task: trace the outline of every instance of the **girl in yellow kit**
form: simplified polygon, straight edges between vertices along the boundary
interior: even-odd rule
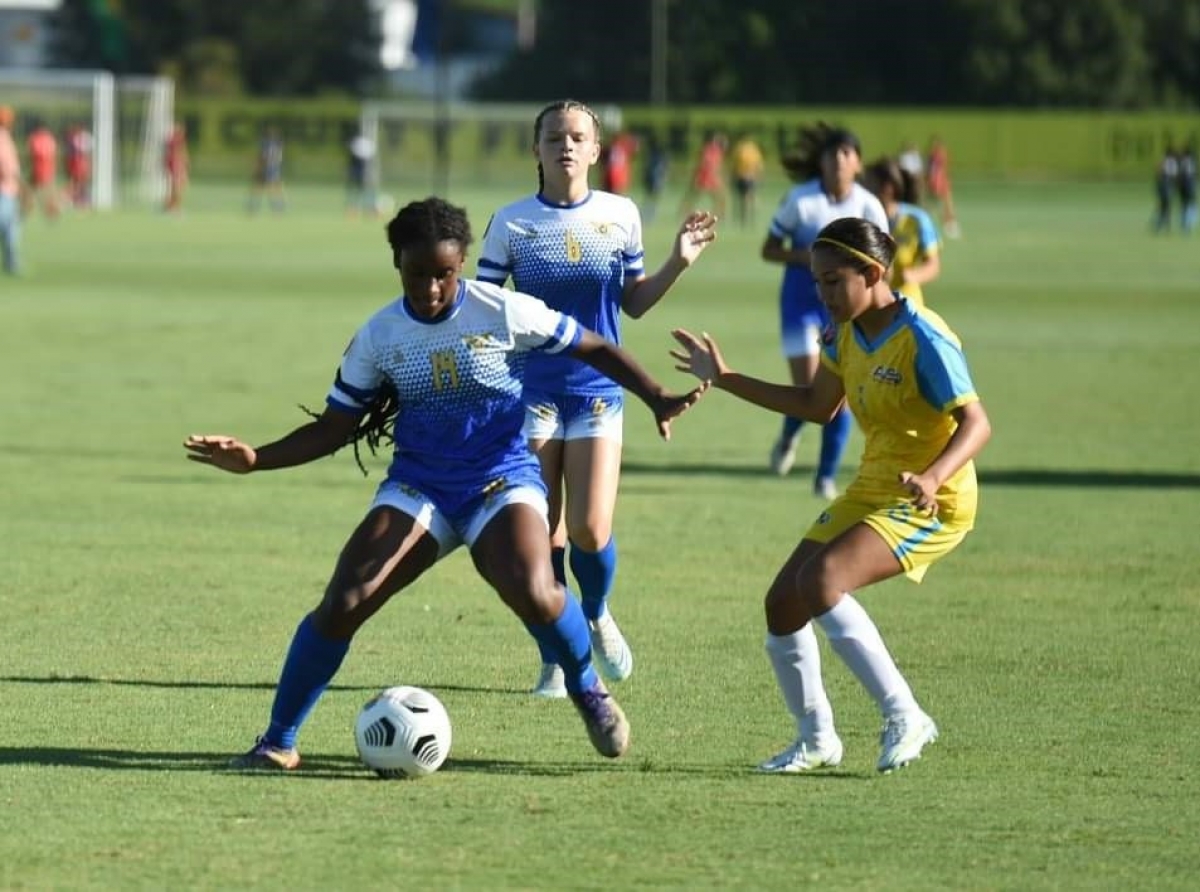
[[[990,436],[990,423],[974,388],[958,338],[934,312],[918,309],[887,283],[897,244],[883,229],[861,218],[840,218],[823,227],[813,244],[811,266],[821,299],[836,324],[823,349],[820,368],[810,386],[775,385],[731,370],[711,336],[672,332],[683,349],[672,351],[680,369],[763,408],[821,423],[828,421],[846,401],[865,434],[865,447],[857,479],[817,519],[779,571],[766,596],[767,651],[789,712],[795,717],[799,733],[793,744],[758,767],[766,773],[792,773],[841,764],[843,752],[821,676],[820,657],[812,621],[823,628],[834,650],[877,702],[884,719],[878,770],[885,773],[912,762],[939,733],[896,666],[872,620],[851,593],[902,573],[919,582],[929,565],[954,549],[974,525],[978,492],[973,460]]]

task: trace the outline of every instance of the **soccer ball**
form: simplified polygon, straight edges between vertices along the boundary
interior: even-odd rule
[[[395,686],[381,691],[365,704],[357,717],[355,735],[358,752],[363,762],[380,776],[386,778],[419,778],[433,773],[442,765],[450,750],[452,737],[450,720],[444,706],[431,692],[414,686]]]

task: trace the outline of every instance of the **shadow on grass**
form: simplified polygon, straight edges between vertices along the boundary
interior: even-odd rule
[[[277,682],[226,682],[185,679],[177,680],[108,678],[84,675],[52,675],[48,676],[0,676],[0,684],[69,685],[85,685],[89,684],[174,689],[274,690]],[[524,689],[434,683],[417,680],[410,683],[436,691],[515,695],[527,695],[528,691]],[[379,691],[383,685],[348,685],[330,684],[327,691],[354,691],[372,693]]]
[[[981,468],[978,473],[980,484],[994,486],[1033,487],[1183,489],[1200,489],[1200,474],[1193,473],[1123,469]],[[708,476],[743,478],[768,478],[776,476],[766,467],[765,462],[747,465],[694,462],[660,465],[628,461],[622,464],[622,472],[629,475]],[[805,481],[813,469],[796,466],[789,476]],[[843,466],[843,474],[848,475],[858,470],[852,466]]]

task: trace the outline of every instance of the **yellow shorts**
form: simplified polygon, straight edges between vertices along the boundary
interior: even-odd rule
[[[889,505],[871,504],[842,497],[832,502],[805,534],[805,539],[825,544],[860,522],[868,525],[882,537],[904,569],[905,575],[919,583],[930,565],[954,549],[972,528],[972,523],[946,521],[917,511],[911,503],[899,500]]]

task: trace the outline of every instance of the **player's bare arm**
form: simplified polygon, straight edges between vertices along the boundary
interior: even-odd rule
[[[685,394],[673,394],[668,392],[624,349],[587,329],[572,352],[575,357],[587,363],[641,399],[654,413],[660,435],[665,439],[670,439],[670,421],[694,405],[708,388],[708,384],[704,383]]]
[[[775,384],[741,374],[731,369],[725,361],[718,346],[711,336],[705,333],[699,338],[684,329],[675,329],[672,334],[683,349],[671,351],[671,355],[677,362],[677,369],[691,374],[743,400],[767,409],[818,423],[826,423],[834,416],[844,400],[842,381],[822,366],[811,385],[801,386]]]
[[[709,211],[694,211],[685,218],[676,236],[671,256],[655,274],[627,283],[622,298],[622,309],[633,318],[639,318],[657,304],[683,272],[693,264],[705,249],[717,236],[716,226],[718,218]]]
[[[976,457],[990,438],[991,430],[990,422],[981,402],[977,401],[955,408],[951,413],[959,425],[937,457],[922,473],[901,472],[898,480],[912,498],[915,505],[920,510],[933,512],[937,510],[936,493],[945,481],[951,477],[967,463]]]
[[[759,255],[764,261],[792,265],[809,267],[811,259],[810,249],[805,248],[786,248],[782,239],[773,235],[769,235],[764,242]]]
[[[312,421],[297,428],[280,439],[256,448],[228,435],[190,435],[184,442],[188,460],[211,465],[227,472],[239,474],[297,466],[331,454],[349,441],[359,421],[359,416],[327,408],[322,414]]]

